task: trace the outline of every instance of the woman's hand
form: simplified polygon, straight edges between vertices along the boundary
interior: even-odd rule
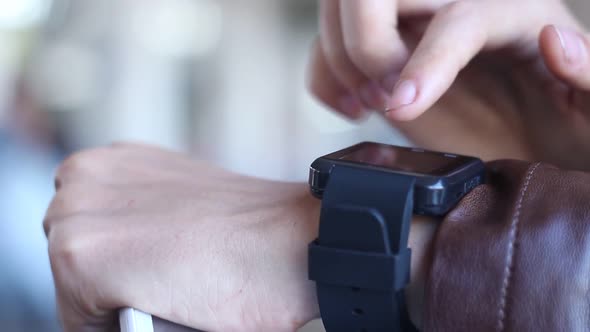
[[[60,315],[66,331],[110,331],[116,324],[116,309],[130,306],[182,325],[206,331],[293,331],[319,315],[314,283],[307,278],[307,245],[317,236],[320,201],[312,197],[306,184],[269,181],[237,175],[175,153],[140,145],[119,145],[82,152],[71,157],[62,164],[56,178],[57,193],[48,211],[44,225],[49,242],[49,252],[56,286]],[[410,313],[415,322],[420,326],[425,273],[429,265],[428,249],[436,229],[436,221],[421,218],[413,221],[409,242],[412,249],[412,279],[407,291]]]
[[[486,159],[509,157],[550,161],[565,167],[589,168],[590,128],[588,113],[590,109],[590,42],[580,26],[560,0],[458,0],[323,0],[320,12],[320,38],[313,51],[311,65],[311,90],[321,101],[353,118],[360,117],[363,108],[387,110],[386,117],[416,143],[424,147],[479,155]]]
[[[109,331],[115,324],[116,309],[131,306],[173,322],[206,331],[292,331],[319,315],[314,284],[307,280],[307,245],[316,236],[320,202],[310,196],[307,185],[273,182],[236,175],[199,161],[195,161],[178,154],[140,145],[118,145],[83,152],[69,158],[59,169],[56,181],[57,193],[48,211],[44,225],[49,242],[49,252],[56,285],[60,315],[66,331]]]

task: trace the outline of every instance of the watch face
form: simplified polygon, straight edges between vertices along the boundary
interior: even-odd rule
[[[383,144],[366,142],[341,151],[339,154],[327,156],[331,159],[335,159],[354,163],[374,166],[410,173],[432,175],[442,175],[450,172],[464,164],[473,160],[474,158],[455,155],[451,154],[427,151],[416,149],[392,146]]]

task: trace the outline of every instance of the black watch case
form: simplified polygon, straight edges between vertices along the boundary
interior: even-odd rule
[[[339,165],[346,165],[362,168],[368,171],[385,172],[410,176],[416,179],[414,191],[414,213],[418,214],[436,216],[443,215],[456,205],[461,198],[474,188],[485,181],[485,167],[483,162],[478,158],[425,150],[417,148],[402,147],[370,142],[363,142],[316,159],[310,166],[309,183],[312,194],[316,197],[321,199],[330,177],[331,170]],[[360,177],[358,181],[364,181]]]

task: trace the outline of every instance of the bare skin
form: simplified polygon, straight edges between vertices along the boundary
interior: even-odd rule
[[[58,189],[45,221],[61,316],[66,331],[107,331],[113,327],[116,309],[130,305],[183,325],[210,331],[293,331],[319,314],[312,284],[306,278],[306,245],[316,236],[319,202],[309,196],[305,184],[281,183],[239,176],[177,154],[146,146],[125,145],[85,151],[64,162],[57,175]],[[586,34],[560,1],[449,0],[325,0],[321,2],[319,42],[315,46],[310,67],[310,90],[329,106],[355,119],[361,116],[364,109],[378,109],[395,126],[420,146],[481,156],[485,159],[510,158],[544,160],[569,168],[590,169],[588,130],[590,47]],[[437,224],[433,221],[415,220],[409,240],[414,251],[412,285],[407,293],[413,320],[420,326],[422,285],[429,260],[428,250]]]
[[[277,183],[236,175],[205,163],[192,160],[182,155],[151,147],[135,145],[118,145],[84,152],[70,157],[59,169],[57,179],[59,186],[44,223],[49,241],[49,251],[55,279],[61,317],[66,331],[108,331],[115,322],[115,310],[121,307],[132,306],[173,322],[207,331],[291,331],[317,315],[312,284],[305,278],[306,244],[311,241],[317,224],[318,204],[309,194],[303,184]]]
[[[125,144],[82,152],[71,157],[63,163],[57,174],[58,191],[49,209],[44,225],[49,241],[49,252],[55,280],[61,317],[66,331],[107,331],[114,327],[116,310],[121,307],[132,306],[179,324],[207,331],[292,331],[319,315],[314,285],[307,278],[307,246],[317,235],[320,202],[309,194],[308,184],[275,182],[237,175],[182,155],[142,145]],[[416,221],[409,243],[417,248],[414,254],[414,295],[421,292],[425,266],[422,262],[426,246],[435,228],[430,221]]]
[[[313,50],[310,65],[310,90],[323,102],[339,112],[352,118],[360,118],[366,109],[381,111],[391,124],[420,146],[481,156],[485,159],[513,158],[548,161],[569,168],[590,169],[589,147],[590,78],[590,43],[587,35],[562,2],[555,0],[528,0],[524,1],[490,0],[477,1],[421,0],[380,1],[376,0],[327,0],[321,2],[320,21],[320,37]],[[367,86],[373,86],[373,93],[363,93]]]

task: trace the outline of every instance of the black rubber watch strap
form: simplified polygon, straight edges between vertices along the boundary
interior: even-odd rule
[[[415,331],[407,316],[403,289],[409,281],[411,252],[407,246],[413,203],[414,177],[347,166],[337,165],[331,171],[329,181],[324,191],[318,239],[311,244],[309,249],[309,278],[316,281],[318,298],[322,319],[327,332],[340,332]]]

